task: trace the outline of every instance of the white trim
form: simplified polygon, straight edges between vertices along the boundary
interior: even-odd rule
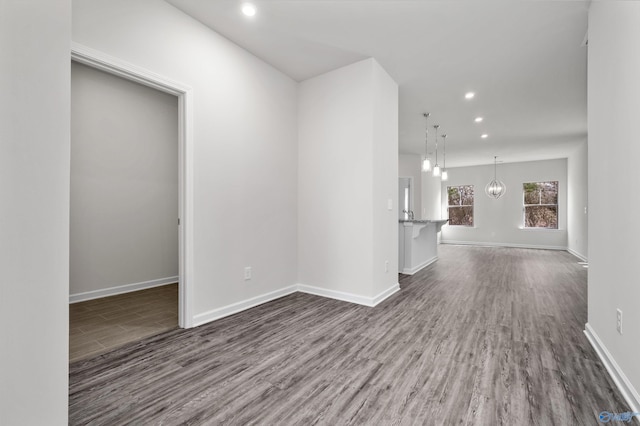
[[[340,291],[323,288],[301,284],[298,284],[297,289],[301,292],[329,298],[348,302],[371,307],[374,307],[393,294],[400,290],[400,285],[396,283],[376,296],[374,297],[368,297]]]
[[[588,261],[587,257],[569,248],[568,247],[566,251],[568,252],[579,259],[584,262],[588,262]]]
[[[72,60],[123,78],[158,90],[178,96],[192,90],[189,86],[183,84],[172,80],[166,77],[107,54],[75,42],[71,42],[71,56]]]
[[[193,285],[191,275],[193,268],[193,243],[194,239],[193,228],[193,190],[194,184],[193,167],[194,163],[193,156],[194,147],[193,114],[194,108],[192,88],[145,69],[77,43],[71,42],[71,59],[75,61],[178,97],[179,111],[179,218],[180,222],[179,229],[179,326],[185,328],[193,327],[192,303]]]
[[[108,288],[73,294],[69,296],[69,304],[121,294],[157,287],[178,282],[178,276],[174,276],[141,282],[116,286]]]
[[[302,284],[298,284],[297,288],[300,292],[329,298],[353,303],[368,306],[372,306],[373,302],[371,298],[350,293],[334,290]]]
[[[372,298],[372,307],[376,306],[397,292],[400,291],[400,287],[399,283],[396,283],[376,296]]]
[[[199,326],[246,310],[251,308],[277,299],[298,292],[305,293],[353,303],[370,307],[375,307],[383,301],[400,290],[400,285],[397,283],[373,297],[367,297],[339,291],[325,289],[317,287],[300,284],[294,285],[277,290],[242,301],[208,311],[201,314],[195,315],[193,326]]]
[[[587,323],[585,327],[584,333],[600,359],[625,400],[629,406],[631,412],[640,412],[640,395],[628,379],[611,354],[607,349],[593,328]],[[640,416],[636,417],[640,420]]]
[[[520,227],[516,228],[520,231],[531,232],[552,232],[550,233],[566,232],[566,229],[560,228],[553,228],[533,227]]]
[[[278,290],[235,303],[219,308],[208,311],[194,316],[194,322],[193,326],[199,326],[212,321],[226,317],[265,303],[288,295],[297,292],[297,285],[293,285]]]
[[[500,247],[527,248],[534,249],[541,249],[552,250],[567,251],[567,247],[559,246],[533,245],[529,244],[507,243],[466,241],[445,240],[441,240],[440,244],[463,245],[483,246]]]
[[[429,259],[421,264],[416,266],[412,268],[405,268],[400,272],[403,274],[412,275],[425,268],[433,263],[438,260],[438,256],[434,256],[433,258]]]

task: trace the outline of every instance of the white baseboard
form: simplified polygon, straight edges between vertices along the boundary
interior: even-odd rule
[[[301,284],[298,284],[298,291],[306,293],[329,298],[353,303],[371,307],[374,307],[393,294],[400,290],[400,285],[396,283],[376,296],[374,297],[369,297],[323,288]]]
[[[592,327],[587,322],[584,332],[587,338],[596,352],[598,356],[603,363],[609,374],[621,393],[625,400],[628,404],[631,412],[640,412],[640,395],[631,383],[603,343]],[[640,416],[637,416],[639,421]]]
[[[396,283],[373,298],[372,301],[373,302],[371,306],[375,307],[376,306],[397,292],[400,291],[400,287],[399,283]]]
[[[272,292],[261,295],[245,300],[199,314],[195,315],[193,321],[193,327],[198,326],[228,316],[285,296],[296,292],[298,289],[296,285],[292,285]]]
[[[137,291],[165,285],[178,282],[179,276],[174,276],[135,283],[129,284],[91,291],[73,294],[69,296],[69,304],[100,298]]]
[[[398,282],[376,296],[368,297],[310,286],[298,284],[280,289],[242,301],[208,311],[194,316],[193,321],[193,327],[198,326],[248,309],[299,291],[302,292],[372,307],[377,305],[401,289]],[[177,276],[103,289],[71,295],[68,303],[74,303],[156,287],[177,282]]]
[[[239,302],[196,315],[193,320],[193,326],[199,326],[209,322],[229,316],[262,304],[288,295],[297,292],[301,292],[315,295],[349,302],[372,307],[377,305],[395,293],[400,290],[400,285],[396,283],[376,296],[371,298],[343,292],[325,289],[317,287],[300,284],[290,286],[268,293]]]
[[[561,246],[534,245],[528,244],[509,243],[493,242],[466,241],[446,240],[442,240],[440,244],[463,245],[483,246],[498,247],[527,248],[534,249],[556,250],[563,251],[567,251],[567,247]]]
[[[569,248],[567,248],[567,252],[568,252],[579,259],[584,262],[588,262],[588,261],[587,257]]]
[[[400,272],[403,274],[412,275],[423,269],[438,260],[438,256],[434,256],[434,257],[413,268],[405,268]]]

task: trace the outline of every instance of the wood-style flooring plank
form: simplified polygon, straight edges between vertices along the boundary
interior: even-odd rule
[[[406,425],[597,425],[599,411],[626,412],[628,408],[582,332],[587,319],[587,271],[566,252],[521,249],[439,246],[439,261],[412,276],[399,276],[401,290],[374,309],[306,294],[297,293],[191,330],[173,330],[70,365],[69,416],[71,425],[155,424],[230,425],[340,425],[345,424]]]

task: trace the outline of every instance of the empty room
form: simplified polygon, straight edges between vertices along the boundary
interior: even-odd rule
[[[178,101],[176,97],[74,61],[71,76],[71,180],[70,213],[70,361],[79,360],[178,326],[178,273],[179,269],[178,216]]]
[[[640,227],[632,213],[638,201],[629,193],[640,151],[634,140],[640,88],[640,1],[410,1],[64,0],[3,2],[2,24],[4,109],[0,166],[4,199],[0,223],[3,257],[0,423],[14,425],[213,424],[596,424],[638,422],[640,414],[640,318],[635,249]]]

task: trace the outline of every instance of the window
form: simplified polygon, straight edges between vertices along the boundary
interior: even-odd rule
[[[550,181],[548,182],[523,183],[524,211],[524,224],[525,228],[537,228],[558,229],[558,181]]]
[[[473,185],[464,185],[460,186],[447,186],[448,198],[448,207],[449,225],[460,226],[473,226],[474,222],[473,216],[474,212],[474,189]]]

